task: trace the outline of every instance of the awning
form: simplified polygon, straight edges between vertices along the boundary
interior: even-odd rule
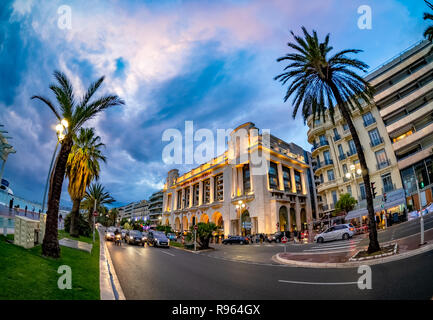
[[[387,194],[387,201],[386,203],[382,203],[376,204],[374,208],[375,212],[381,211],[382,210],[391,208],[402,204],[404,205],[406,204],[406,200],[405,196],[404,191],[403,189],[399,189],[394,191]],[[346,221],[364,216],[368,215],[368,211],[366,207],[362,208],[350,211],[347,215],[345,219]],[[379,198],[383,198],[380,195]],[[383,209],[382,207],[383,204]]]

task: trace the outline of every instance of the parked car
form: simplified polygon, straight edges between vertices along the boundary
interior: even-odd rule
[[[316,235],[314,239],[315,242],[321,243],[326,241],[339,240],[341,239],[346,240],[352,237],[355,233],[355,229],[353,225],[351,224],[340,224],[342,225],[337,225],[330,227],[323,232]]]
[[[290,238],[290,232],[288,231],[279,231],[273,234],[268,236],[266,240],[271,243],[272,242],[280,243],[282,238],[285,236],[288,238]]]
[[[243,244],[248,244],[249,242],[248,238],[241,236],[229,236],[229,237],[223,240],[222,243],[223,244],[225,245],[230,244],[237,243],[242,245]]]
[[[143,242],[146,243],[147,243],[148,236],[148,232],[147,231],[143,231],[142,233],[143,237]]]
[[[177,239],[177,238],[176,234],[172,233],[168,233],[167,236],[167,238],[171,241],[176,241]]]
[[[126,232],[125,239],[128,244],[136,244],[145,246],[144,245],[143,236],[141,232],[137,230],[130,230]]]
[[[169,247],[169,241],[170,241],[164,233],[160,231],[156,231],[152,230],[148,233],[147,243],[150,244],[155,247]]]

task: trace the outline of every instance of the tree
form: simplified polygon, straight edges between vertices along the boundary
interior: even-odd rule
[[[74,91],[70,82],[66,75],[58,71],[54,71],[54,76],[58,83],[50,85],[50,89],[54,93],[58,106],[54,105],[48,98],[38,95],[32,96],[31,99],[37,99],[45,103],[51,110],[59,121],[66,119],[67,123],[66,133],[61,141],[61,147],[56,159],[55,164],[50,179],[50,184],[48,196],[48,204],[46,226],[46,230],[42,245],[42,255],[58,258],[60,255],[60,249],[58,241],[58,215],[59,205],[63,182],[65,174],[67,159],[73,145],[73,137],[76,133],[83,125],[87,121],[106,109],[110,107],[125,104],[117,95],[106,95],[98,99],[91,99],[104,80],[104,76],[92,83],[82,98],[78,100],[75,98]]]
[[[157,231],[161,231],[165,233],[167,235],[168,233],[172,233],[173,231],[170,225],[158,225],[156,228]]]
[[[429,25],[424,32],[423,36],[431,42],[433,41],[433,25]],[[425,12],[423,16],[423,19],[426,20],[433,20],[433,14]],[[428,7],[433,10],[433,6],[429,1],[425,0],[424,0]]]
[[[370,185],[370,179],[364,153],[356,130],[352,120],[352,111],[357,108],[362,110],[362,102],[368,104],[373,103],[373,88],[361,77],[354,70],[367,71],[368,65],[356,59],[351,58],[346,54],[357,54],[361,50],[349,49],[338,52],[331,57],[327,57],[332,48],[329,44],[329,33],[325,38],[323,42],[319,42],[316,30],[311,34],[302,26],[303,36],[298,36],[291,32],[295,42],[289,42],[288,46],[295,51],[277,59],[278,62],[288,61],[288,65],[284,68],[284,72],[274,78],[284,85],[291,80],[284,98],[285,102],[293,95],[293,115],[294,119],[300,107],[304,121],[311,116],[314,124],[316,117],[325,121],[325,112],[328,111],[331,119],[334,124],[335,104],[348,126],[354,142],[362,171],[362,175],[366,191],[367,206],[369,219],[369,243],[368,252],[372,253],[380,250],[377,234],[373,201]]]
[[[96,208],[97,212],[102,213],[104,216],[106,213],[106,209],[104,205],[112,203],[115,201],[111,196],[104,188],[101,184],[97,183],[92,183],[89,187],[82,202],[81,208],[86,209],[88,213],[88,222],[91,226],[93,222],[93,211],[95,207],[96,202]]]
[[[205,249],[209,248],[209,242],[213,232],[217,230],[218,228],[215,224],[211,222],[209,223],[199,222],[197,225],[197,235],[196,233],[197,238],[197,242],[199,246],[200,249]],[[194,226],[190,226],[190,233],[188,233],[186,237],[187,241],[190,241],[194,239]]]
[[[109,214],[110,224],[115,225],[116,225],[118,215],[119,215],[118,209],[117,208],[113,208],[109,210]]]
[[[71,214],[70,234],[73,236],[78,237],[78,230],[77,225],[79,214],[81,200],[84,198],[86,189],[90,184],[93,179],[98,180],[100,170],[99,161],[105,162],[106,158],[102,155],[101,148],[106,145],[100,142],[100,137],[95,135],[94,128],[81,128],[79,134],[73,138],[74,144],[68,157],[66,172],[66,176],[69,180],[68,191],[73,203]]]
[[[341,194],[340,197],[335,206],[335,210],[338,211],[344,211],[347,213],[352,210],[356,206],[357,202],[351,195],[350,193],[344,193],[346,194]]]

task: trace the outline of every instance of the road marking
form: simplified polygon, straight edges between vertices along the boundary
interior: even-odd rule
[[[340,246],[338,247],[323,248],[319,248],[307,249],[303,250],[303,252],[307,252],[324,251],[331,251],[343,249],[354,249],[357,247],[355,246]]]
[[[174,254],[161,250],[157,250],[163,253],[171,256],[176,256]]]
[[[308,282],[296,281],[282,280],[278,280],[278,282],[289,283],[295,284],[314,285],[351,285],[358,284],[358,282],[332,282],[328,283],[314,282]]]

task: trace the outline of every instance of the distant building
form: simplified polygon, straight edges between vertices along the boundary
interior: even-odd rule
[[[163,196],[163,191],[159,191],[152,194],[149,199],[149,209],[148,207],[149,213],[149,220],[150,220],[152,224],[160,224],[162,219]]]

